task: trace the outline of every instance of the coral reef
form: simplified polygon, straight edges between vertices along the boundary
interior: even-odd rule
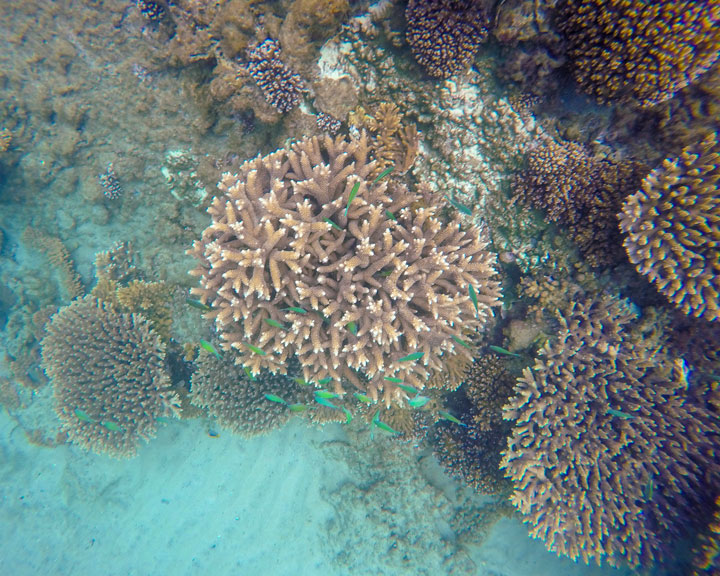
[[[409,0],[406,10],[407,29],[406,37],[415,58],[425,69],[429,75],[439,78],[449,78],[469,65],[480,44],[484,41],[487,35],[487,19],[481,6],[474,0]]]
[[[0,131],[0,154],[6,152],[10,147],[12,140],[12,132],[6,128],[2,128]]]
[[[672,97],[676,92],[694,81],[711,67],[720,55],[720,1],[697,2],[690,0],[671,0],[663,2],[646,2],[639,0],[567,0],[560,8],[558,23],[560,30],[567,38],[569,46],[568,51],[575,78],[583,89],[597,97],[599,101],[637,102],[644,106],[654,105]]]
[[[514,201],[519,200],[544,212],[548,220],[567,226],[569,235],[576,243],[588,262],[593,266],[606,265],[621,259],[622,251],[616,216],[626,195],[631,191],[637,190],[641,177],[639,173],[642,167],[630,162],[618,163],[607,158],[599,159],[591,156],[585,146],[574,142],[557,140],[543,135],[529,152],[527,158],[527,167],[514,181]]]
[[[176,414],[177,396],[169,389],[170,381],[165,366],[165,348],[159,337],[141,315],[118,313],[96,299],[86,296],[59,310],[47,324],[47,334],[41,343],[43,367],[52,381],[58,416],[71,441],[87,449],[117,457],[134,456],[140,440],[147,440],[155,434],[158,419]]]
[[[445,354],[469,354],[459,342],[465,331],[481,329],[492,315],[491,307],[497,304],[500,293],[495,276],[495,261],[478,229],[461,226],[459,218],[446,222],[439,220],[437,199],[422,185],[415,193],[394,179],[368,180],[376,165],[368,160],[368,141],[365,135],[357,139],[312,138],[242,165],[238,176],[225,175],[219,186],[224,194],[216,198],[209,210],[213,221],[191,251],[201,262],[192,274],[200,277],[201,287],[193,290],[209,306],[225,350],[235,350],[237,361],[258,374],[261,368],[284,373],[288,359],[296,354],[307,382],[331,381],[336,393],[344,393],[344,381],[376,398],[381,391],[386,404],[407,399],[396,381],[422,389],[429,371],[442,368]]]
[[[626,236],[625,245],[630,260],[641,274],[645,275],[669,301],[687,314],[713,321],[720,319],[720,203],[718,199],[718,182],[720,178],[720,145],[715,134],[710,134],[699,144],[685,147],[680,156],[667,159],[644,179],[640,190],[627,198],[620,215],[620,228]]]
[[[303,80],[282,62],[280,44],[276,41],[269,38],[247,51],[247,68],[250,75],[261,90],[266,100],[280,112],[288,112],[299,104],[303,94],[306,90]]]
[[[683,362],[669,358],[663,351],[661,334],[644,332],[644,325],[632,326],[635,315],[626,303],[606,297],[575,302],[559,316],[561,328],[554,339],[546,344],[532,370],[526,369],[515,390],[516,395],[505,408],[505,417],[515,424],[502,464],[515,487],[511,502],[522,513],[533,537],[544,539],[547,548],[562,555],[618,565],[626,561],[633,567],[660,559],[671,540],[687,532],[708,505],[708,488],[717,485],[719,471],[713,455],[719,436],[717,417],[685,396],[688,384]]]
[[[281,397],[293,405],[299,398],[289,397],[295,384],[287,376],[269,374],[266,370],[260,373],[251,381],[243,370],[234,364],[230,356],[219,358],[202,351],[196,361],[196,369],[192,376],[190,400],[193,405],[206,409],[209,415],[216,419],[220,426],[229,430],[247,437],[269,432],[287,422],[292,413],[287,406],[268,400],[265,395],[269,394]]]
[[[49,235],[35,228],[27,227],[23,232],[22,238],[24,242],[47,255],[48,259],[56,269],[60,277],[60,282],[70,300],[84,294],[85,291],[80,278],[73,266],[73,264],[67,249],[59,238]]]

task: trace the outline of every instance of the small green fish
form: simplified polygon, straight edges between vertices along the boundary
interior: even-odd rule
[[[385,375],[384,380],[386,380],[393,383],[400,384],[404,381],[403,380],[399,378],[387,376],[386,377]]]
[[[415,395],[419,394],[419,391],[415,388],[414,387],[409,385],[399,384],[398,387],[410,395]]]
[[[430,399],[430,398],[423,396],[418,395],[415,398],[408,400],[408,404],[412,407],[414,408],[418,408],[424,406]]]
[[[635,415],[625,412],[607,407],[606,412],[608,414],[620,418],[624,420],[630,420],[635,418]]]
[[[389,210],[385,210],[385,214],[389,219],[393,221],[397,221],[397,219],[393,213]]]
[[[332,409],[337,409],[338,407],[330,402],[329,400],[325,398],[319,397],[316,395],[314,399],[319,404],[323,406],[328,407]]]
[[[352,420],[352,414],[347,408],[343,407],[342,409],[346,417],[346,424],[349,424]]]
[[[114,422],[109,421],[107,422],[101,422],[101,424],[109,430],[112,431],[116,432],[120,432],[124,431],[124,428],[123,428]]]
[[[459,420],[458,418],[446,411],[439,411],[438,414],[441,418],[462,426],[467,427],[467,425]]]
[[[469,295],[472,302],[476,311],[476,316],[478,316],[479,312],[477,294],[473,286],[470,284],[468,289],[469,291]]]
[[[209,311],[213,309],[209,306],[196,299],[186,298],[186,303],[190,306],[197,309],[204,311]]]
[[[360,181],[357,181],[354,185],[350,193],[347,204],[345,212],[345,217],[347,217],[349,207],[352,201],[356,196],[360,186]]]
[[[273,402],[285,405],[287,405],[287,403],[285,400],[278,396],[273,394],[264,394],[265,398],[270,401]]]
[[[243,343],[252,351],[252,352],[261,356],[265,356],[266,352],[261,349],[246,342]]]
[[[424,354],[424,352],[415,352],[401,358],[396,361],[401,362],[405,362],[416,361],[420,359],[421,359]]]
[[[473,348],[467,343],[467,342],[460,338],[454,335],[453,334],[452,338],[455,342],[466,348],[471,349]]]
[[[263,320],[263,321],[269,325],[278,328],[285,330],[286,330],[286,326],[283,324],[273,319],[267,318]]]
[[[390,166],[382,171],[375,179],[372,183],[376,183],[383,178],[388,175],[394,170],[394,166]]]
[[[288,405],[288,409],[293,412],[303,412],[307,410],[308,408],[306,405],[299,403],[295,404]]]
[[[221,359],[221,355],[220,354],[214,346],[209,342],[201,339],[199,342],[201,347],[208,352],[214,355],[216,358]]]
[[[384,270],[379,273],[382,277],[386,277],[390,276],[393,272],[395,270],[391,269],[389,270]]]
[[[298,307],[288,307],[283,310],[295,312],[299,314],[306,314],[307,312],[304,308]]]
[[[652,477],[651,477],[645,487],[643,491],[643,495],[645,496],[646,501],[651,501],[653,497],[654,491],[654,481]]]
[[[396,435],[402,434],[395,430],[385,423],[379,420],[379,410],[372,419],[372,424],[381,430]]]
[[[318,380],[318,384],[322,385],[323,386],[331,382],[332,382],[333,378],[331,377],[326,377]]]
[[[318,398],[328,399],[337,398],[339,397],[339,395],[335,393],[325,390],[316,390],[314,395]]]
[[[256,379],[253,375],[251,371],[248,367],[243,367],[245,373],[250,381],[256,381]]]
[[[302,386],[307,386],[311,385],[311,383],[306,381],[304,378],[300,377],[296,377],[292,379],[298,384]]]
[[[359,401],[368,404],[372,403],[372,399],[368,396],[364,394],[355,391],[354,395]]]
[[[78,419],[82,421],[91,423],[95,423],[96,421],[90,417],[87,413],[82,410],[78,409],[75,409],[74,412]]]
[[[358,330],[356,324],[353,320],[346,325],[346,327],[351,334],[356,335]]]
[[[334,228],[341,231],[344,229],[341,227],[336,223],[330,219],[328,218],[323,218],[323,222],[324,221],[329,224]]]
[[[492,345],[487,346],[490,350],[499,354],[516,357],[521,357],[521,355],[516,353],[511,352],[508,350],[504,348],[498,346]]]
[[[460,212],[466,215],[472,215],[472,210],[466,206],[449,197],[446,195],[444,196],[450,204]]]

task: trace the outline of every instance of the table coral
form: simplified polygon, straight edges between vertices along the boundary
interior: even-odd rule
[[[601,101],[638,102],[643,106],[651,106],[671,98],[676,92],[694,81],[711,67],[720,58],[720,2],[716,0],[701,2],[690,0],[673,0],[661,2],[645,2],[641,0],[569,0],[561,7],[558,19],[559,28],[567,37],[574,76],[583,89],[597,97]]]
[[[698,144],[686,147],[678,157],[668,158],[644,179],[640,190],[627,198],[620,215],[620,228],[626,236],[625,244],[630,260],[670,301],[687,314],[713,321],[720,319],[720,198],[717,185],[720,180],[720,145],[715,134],[711,134]]]
[[[707,503],[708,488],[718,482],[719,471],[713,454],[718,444],[718,418],[683,395],[689,384],[682,363],[664,354],[661,340],[632,327],[635,314],[626,303],[606,298],[575,302],[560,315],[560,328],[555,338],[546,344],[532,370],[527,368],[516,386],[515,396],[505,408],[505,417],[513,421],[515,426],[502,463],[514,485],[512,502],[523,515],[533,537],[544,539],[547,548],[562,555],[618,565],[626,561],[634,567],[663,557],[662,547],[688,530],[687,524]]]
[[[429,370],[442,369],[444,355],[468,353],[456,338],[463,339],[463,330],[482,329],[492,315],[491,307],[497,305],[500,291],[495,275],[495,256],[486,250],[487,242],[475,228],[462,226],[458,217],[446,222],[438,217],[440,202],[424,185],[414,192],[392,178],[369,180],[376,164],[369,160],[367,136],[356,139],[311,138],[244,164],[236,177],[227,173],[219,185],[222,192],[209,209],[213,221],[191,251],[201,262],[192,274],[200,277],[200,287],[193,290],[213,310],[207,314],[213,319],[227,350],[237,354],[237,361],[257,373],[263,368],[284,374],[288,359],[295,355],[301,363],[306,381],[327,382],[342,395],[348,382],[377,399],[381,391],[386,404],[407,400],[397,381],[423,389]]]
[[[154,437],[158,418],[175,415],[178,398],[170,389],[170,380],[165,365],[165,346],[142,315],[117,313],[97,299],[87,296],[61,309],[47,324],[47,334],[41,343],[43,366],[52,381],[57,413],[71,441],[87,449],[117,457],[134,456],[140,441]]]

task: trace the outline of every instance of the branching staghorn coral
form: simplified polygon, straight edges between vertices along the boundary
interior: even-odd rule
[[[235,350],[237,361],[258,374],[262,368],[285,374],[288,360],[296,355],[306,380],[329,386],[342,395],[348,382],[376,399],[381,392],[386,404],[406,399],[399,382],[422,389],[430,370],[442,370],[444,354],[469,354],[461,342],[464,330],[481,329],[488,320],[501,292],[495,277],[495,259],[476,228],[462,228],[459,218],[444,223],[438,216],[439,208],[424,185],[414,192],[392,179],[368,180],[376,165],[368,160],[368,142],[364,134],[358,139],[311,138],[242,165],[239,176],[225,175],[219,186],[223,192],[208,209],[213,221],[191,251],[201,262],[193,274],[200,277],[201,287],[193,290],[208,306],[226,350]]]
[[[564,0],[558,18],[559,29],[567,36],[574,75],[582,87],[602,101],[638,102],[643,106],[651,106],[666,100],[707,71],[720,56],[720,2],[716,0],[701,2],[690,0],[669,0],[661,2],[646,2],[642,0]]]
[[[626,236],[625,245],[630,260],[670,301],[687,314],[713,321],[720,319],[720,147],[716,134],[711,134],[698,144],[684,148],[679,157],[667,159],[643,180],[641,190],[627,198],[620,214],[620,228]]]
[[[719,470],[714,458],[720,432],[716,415],[685,397],[688,384],[684,362],[669,358],[663,351],[661,334],[648,334],[630,325],[636,316],[625,303],[606,298],[576,302],[559,316],[561,327],[554,340],[546,344],[533,369],[526,369],[515,388],[516,395],[505,408],[505,417],[515,423],[502,464],[515,487],[512,502],[524,516],[533,537],[543,539],[548,549],[570,557],[618,565],[624,561],[635,567],[663,557],[662,544],[682,534],[708,504],[708,493],[718,481]]]
[[[134,456],[140,441],[154,437],[158,418],[177,414],[178,397],[170,389],[170,380],[165,367],[165,346],[142,315],[118,313],[96,299],[86,296],[61,309],[47,325],[47,334],[41,343],[43,366],[52,381],[57,413],[70,440],[87,449],[117,457]]]

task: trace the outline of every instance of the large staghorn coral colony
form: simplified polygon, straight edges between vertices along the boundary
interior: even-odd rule
[[[376,400],[381,395],[385,403],[401,402],[407,396],[396,382],[424,389],[430,370],[442,370],[444,356],[469,353],[463,335],[483,327],[501,293],[495,275],[495,260],[477,228],[461,225],[459,216],[446,223],[440,217],[438,200],[422,185],[414,193],[406,186],[389,178],[369,180],[375,164],[370,159],[366,136],[355,139],[312,138],[243,165],[238,175],[225,174],[220,185],[223,192],[209,209],[213,221],[192,251],[201,264],[193,273],[200,277],[201,287],[193,290],[207,306],[227,349],[235,353],[238,362],[257,374],[263,369],[284,374],[293,355],[299,360],[306,382],[330,383],[337,394],[344,394],[348,383]]]

